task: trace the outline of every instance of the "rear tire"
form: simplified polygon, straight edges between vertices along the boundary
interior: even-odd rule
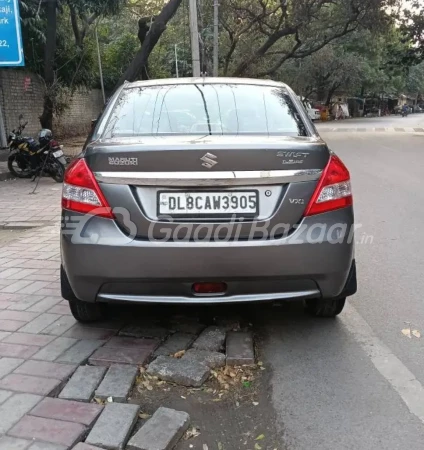
[[[105,306],[107,305],[96,303],[90,303],[78,300],[69,301],[70,308],[73,316],[76,320],[83,323],[99,321],[105,318]]]
[[[64,299],[68,300],[71,312],[75,319],[80,322],[92,322],[104,319],[106,315],[106,304],[90,303],[79,300],[75,295],[70,284],[63,266],[61,266],[60,278],[61,282],[61,294]]]
[[[326,299],[309,299],[305,301],[305,309],[307,313],[313,316],[318,317],[332,318],[336,316],[341,313],[345,305],[346,297],[340,297],[342,298]]]

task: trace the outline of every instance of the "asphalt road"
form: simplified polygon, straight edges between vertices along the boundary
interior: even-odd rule
[[[335,132],[322,135],[348,166],[351,172],[357,223],[362,225],[357,234],[356,255],[360,290],[350,301],[344,312],[335,320],[316,320],[305,317],[299,305],[288,304],[268,310],[262,319],[262,330],[265,336],[264,353],[265,364],[272,369],[272,400],[283,441],[280,447],[292,450],[363,449],[424,449],[424,239],[423,235],[424,213],[424,133],[388,133]],[[396,117],[351,120],[331,123],[331,127],[424,127],[424,115],[412,115],[406,118]],[[422,333],[422,338],[408,338],[400,331],[408,327],[407,322]],[[319,124],[317,128],[325,128],[327,124]]]

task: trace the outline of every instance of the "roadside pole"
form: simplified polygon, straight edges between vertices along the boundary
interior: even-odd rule
[[[106,103],[106,99],[105,95],[104,84],[101,59],[99,44],[97,29],[97,25],[96,23],[95,30],[95,35],[97,48],[98,60],[99,71],[101,87],[103,98],[104,104]]]
[[[218,60],[219,56],[219,5],[218,0],[214,0],[214,28],[213,51],[213,76],[216,77],[218,76],[218,70],[219,64]]]
[[[178,60],[177,49],[177,44],[174,44],[175,58],[175,64],[176,74],[176,78],[179,78]]]
[[[199,39],[198,32],[197,9],[197,5],[196,0],[189,0],[190,24],[191,47],[192,53],[192,69],[194,77],[200,77],[200,60]]]

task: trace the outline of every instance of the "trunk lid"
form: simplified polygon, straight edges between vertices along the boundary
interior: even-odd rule
[[[319,178],[329,159],[329,151],[326,145],[319,137],[263,136],[177,136],[173,135],[123,138],[99,140],[88,145],[84,155],[90,168],[94,173],[107,200],[112,208],[122,208],[122,214],[115,213],[117,223],[127,232],[133,234],[138,238],[169,239],[220,239],[275,238],[288,233],[301,219]],[[186,197],[191,197],[203,207],[214,200],[221,209],[206,213],[202,209],[191,214],[184,206],[186,214],[173,214],[163,205],[187,201]],[[226,196],[237,205],[237,214],[223,213],[225,204],[221,198]],[[246,214],[240,213],[240,208],[250,200],[252,208]]]

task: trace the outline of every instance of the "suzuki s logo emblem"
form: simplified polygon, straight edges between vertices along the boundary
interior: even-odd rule
[[[218,157],[210,153],[206,153],[203,157],[200,158],[201,161],[203,161],[202,166],[207,168],[209,169],[216,165],[218,163],[217,158]]]

